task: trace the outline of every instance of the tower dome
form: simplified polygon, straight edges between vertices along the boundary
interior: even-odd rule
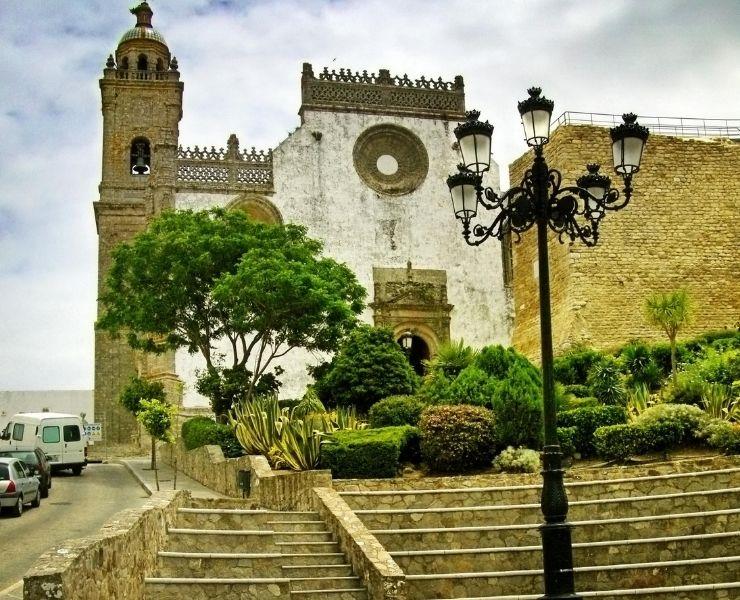
[[[124,33],[120,39],[116,52],[116,62],[119,69],[125,71],[132,70],[140,72],[158,71],[163,72],[172,66],[170,53],[163,35],[151,25],[153,12],[148,2],[144,1],[130,11],[137,19],[136,25]]]

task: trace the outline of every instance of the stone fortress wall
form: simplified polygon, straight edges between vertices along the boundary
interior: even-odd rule
[[[737,140],[717,138],[690,138],[652,133],[646,147],[640,172],[633,178],[634,196],[625,209],[607,214],[600,225],[600,236],[597,246],[591,249],[579,242],[559,244],[551,235],[550,254],[554,347],[556,353],[581,342],[602,349],[620,345],[631,339],[664,340],[664,334],[646,323],[643,312],[645,300],[650,293],[686,289],[694,302],[694,319],[683,334],[688,336],[709,330],[738,327],[740,320],[740,253],[738,218],[740,203],[740,144]],[[564,184],[572,186],[588,162],[599,162],[618,190],[622,180],[612,170],[611,141],[607,128],[587,125],[565,124],[556,128],[544,153],[550,167],[562,171]],[[514,321],[512,344],[531,357],[539,357],[539,312],[536,272],[537,250],[535,229],[512,244]],[[529,152],[510,165],[511,182],[518,182],[532,161]]]

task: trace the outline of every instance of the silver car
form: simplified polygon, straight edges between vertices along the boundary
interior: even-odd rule
[[[34,507],[40,506],[41,498],[40,483],[38,478],[30,473],[25,464],[17,458],[0,457],[0,508],[9,508],[14,516],[21,516],[25,504],[29,503]]]

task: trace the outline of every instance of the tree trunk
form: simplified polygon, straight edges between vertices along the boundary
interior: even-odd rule
[[[673,383],[675,384],[677,375],[677,367],[676,363],[677,359],[676,354],[676,337],[672,336],[670,339],[671,357],[671,370]]]
[[[156,440],[152,435],[151,440],[151,468],[152,470],[156,470]]]

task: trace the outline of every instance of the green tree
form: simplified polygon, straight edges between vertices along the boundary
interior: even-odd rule
[[[156,399],[140,401],[140,410],[137,415],[138,419],[152,439],[152,467],[155,473],[155,479],[157,490],[159,492],[159,484],[156,457],[156,441],[162,441],[169,442],[173,440],[171,429],[176,413],[176,408],[161,400]]]
[[[320,379],[316,381],[315,389],[321,400],[331,406],[356,406],[359,412],[366,413],[373,404],[383,398],[395,395],[405,395],[413,393],[418,384],[418,379],[404,353],[394,339],[390,329],[362,325],[354,330],[343,344]]]
[[[130,412],[135,416],[141,411],[141,401],[155,399],[164,401],[166,396],[163,384],[157,381],[151,381],[138,377],[133,377],[125,388],[121,392],[119,396],[119,402]]]
[[[645,302],[645,315],[650,324],[660,328],[665,332],[669,339],[671,350],[671,364],[672,380],[676,380],[677,367],[676,360],[676,338],[681,329],[689,323],[691,314],[691,304],[689,296],[685,290],[678,290],[673,292],[657,293],[650,296]]]
[[[191,354],[200,353],[206,364],[204,389],[214,391],[211,400],[215,413],[224,414],[229,407],[225,405],[237,396],[252,397],[259,382],[266,376],[272,363],[295,348],[332,352],[355,325],[366,292],[346,266],[320,256],[323,244],[306,236],[305,228],[293,225],[277,226],[255,223],[241,212],[216,209],[208,211],[167,211],[152,221],[148,229],[113,250],[112,263],[101,298],[102,314],[96,326],[116,337],[125,335],[131,348],[158,353],[185,347]],[[234,392],[234,385],[241,387],[241,394]]]

